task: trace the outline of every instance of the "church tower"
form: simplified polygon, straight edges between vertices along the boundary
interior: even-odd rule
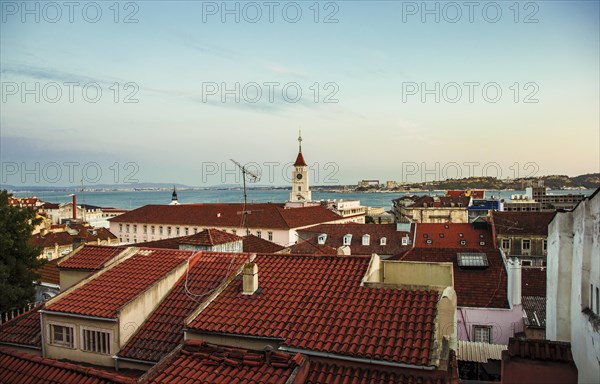
[[[171,201],[169,205],[179,205],[177,193],[175,187],[176,186],[174,186],[172,194],[172,198]]]
[[[292,173],[292,188],[289,200],[291,202],[304,202],[311,201],[311,192],[309,188],[308,167],[302,154],[301,144],[302,140],[300,131],[298,139],[299,145],[299,150]]]

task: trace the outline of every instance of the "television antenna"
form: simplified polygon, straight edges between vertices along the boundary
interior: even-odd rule
[[[243,215],[242,220],[243,226],[247,227],[246,228],[246,232],[248,233],[248,226],[247,215],[251,212],[247,210],[246,211],[247,199],[246,176],[250,176],[250,182],[255,182],[261,178],[258,175],[247,169],[247,167],[242,165],[238,162],[232,159],[229,159],[241,170],[243,179],[243,185],[244,203],[242,212],[238,213]]]

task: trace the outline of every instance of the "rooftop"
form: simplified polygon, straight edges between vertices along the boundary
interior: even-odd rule
[[[521,288],[523,296],[535,296],[546,297],[546,279],[547,267],[522,267],[521,274],[521,278],[522,286]]]
[[[0,325],[0,343],[14,344],[41,349],[41,341],[40,318],[39,309],[43,308],[42,304]]]
[[[263,383],[283,384],[287,383],[293,373],[297,372],[297,368],[308,363],[304,357],[299,354],[293,355],[281,352],[257,351],[224,347],[200,341],[191,340],[185,342],[181,350],[167,363],[155,372],[150,374],[149,383],[195,383],[235,383],[240,384]]]
[[[32,235],[30,238],[30,242],[35,246],[39,246],[44,248],[55,247],[56,243],[61,246],[73,245],[74,239],[69,233],[65,232],[51,232],[45,235],[39,234]]]
[[[166,250],[142,248],[130,257],[109,269],[101,272],[89,281],[70,292],[57,296],[56,301],[52,301],[46,308],[50,311],[61,312],[107,318],[116,318],[119,310],[127,303],[192,256],[195,252],[189,251]]]
[[[223,203],[219,204],[160,205],[147,205],[110,219],[109,222],[124,223],[143,223],[166,224],[211,227],[240,227],[242,220],[241,213],[245,206],[241,203]],[[268,203],[246,204],[246,210],[251,212],[247,216],[247,223],[250,228],[277,229],[290,229],[339,220],[343,217],[321,206],[315,206],[296,208],[284,208],[284,204]]]
[[[118,356],[132,359],[156,362],[173,350],[183,341],[183,331],[184,319],[205,300],[230,276],[235,274],[247,259],[249,255],[240,253],[224,253],[202,252],[195,263],[190,268],[187,274],[183,275],[171,291],[132,337],[119,353]]]
[[[196,245],[211,246],[238,241],[243,239],[241,237],[230,233],[213,228],[205,229],[195,234],[153,241],[137,243],[132,246],[169,249],[179,249],[179,246],[183,244],[188,245]]]
[[[571,344],[567,342],[528,339],[524,340],[515,338],[510,338],[509,341],[508,350],[502,354],[511,358],[522,358],[534,360],[540,360],[550,362],[558,362],[574,364],[573,357],[571,351]]]
[[[545,328],[546,326],[546,298],[539,296],[522,296],[522,304],[524,312],[526,316],[524,320],[526,327]]]
[[[66,255],[62,257],[58,258],[48,261],[42,266],[34,270],[34,273],[38,274],[39,278],[35,280],[42,283],[47,283],[51,284],[60,285],[60,273],[57,264],[65,259]]]
[[[11,383],[40,383],[38,384],[65,383],[107,384],[116,383],[135,383],[137,379],[119,374],[69,363],[31,355],[8,348],[0,346],[0,375],[2,382]]]
[[[107,246],[85,245],[84,246],[70,255],[69,255],[58,264],[58,269],[68,269],[89,270],[93,271],[102,269],[106,264],[123,251],[127,249],[127,247],[121,246]]]
[[[223,333],[279,339],[287,347],[422,366],[429,366],[435,342],[435,329],[439,291],[414,291],[394,289],[360,287],[361,281],[370,261],[368,257],[258,255],[254,261],[258,267],[259,290],[250,296],[242,295],[242,279],[234,279],[224,291],[190,322],[188,328],[197,332],[215,334]]]
[[[525,235],[548,236],[548,225],[554,216],[554,212],[538,212],[498,211],[492,213],[492,218],[496,232],[499,235],[511,236]]]
[[[481,227],[475,224],[469,223],[418,223],[416,226],[415,247],[420,248],[452,248],[465,250],[468,249],[481,250],[496,249],[491,229],[485,222]]]
[[[262,253],[276,253],[286,248],[280,245],[262,238],[260,238],[255,235],[251,234],[243,237],[243,252]]]

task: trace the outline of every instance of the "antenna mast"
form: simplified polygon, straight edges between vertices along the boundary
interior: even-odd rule
[[[254,173],[250,171],[244,166],[238,162],[232,159],[229,159],[241,170],[243,178],[243,182],[244,204],[242,213],[243,215],[243,221],[245,225],[246,229],[246,233],[248,233],[248,223],[246,219],[249,213],[250,212],[246,210],[247,200],[246,177],[247,173],[251,178],[252,182],[256,181],[261,178]]]

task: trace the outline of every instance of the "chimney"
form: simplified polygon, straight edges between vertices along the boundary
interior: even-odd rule
[[[74,222],[77,218],[77,211],[76,198],[76,194],[74,194],[72,196],[73,214],[72,216]]]
[[[244,266],[243,271],[243,295],[251,295],[255,293],[258,288],[258,266],[253,262],[249,262]]]

